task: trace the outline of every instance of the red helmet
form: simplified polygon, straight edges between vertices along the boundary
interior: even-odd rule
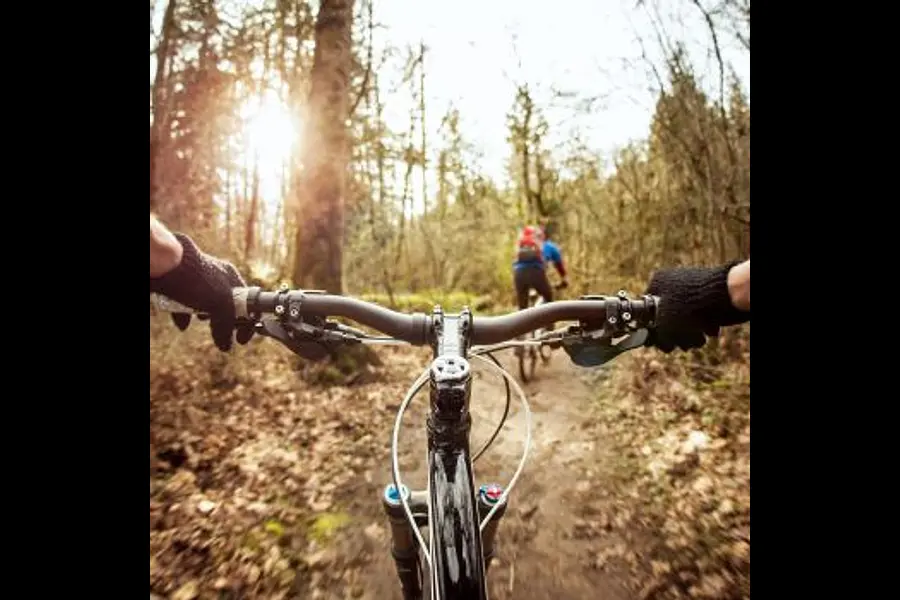
[[[540,226],[533,226],[529,225],[524,227],[521,233],[521,237],[526,238],[537,238],[543,241],[544,237],[544,229]]]

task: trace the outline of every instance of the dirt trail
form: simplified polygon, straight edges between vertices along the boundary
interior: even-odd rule
[[[539,367],[536,380],[524,386],[532,411],[532,444],[525,470],[513,491],[508,510],[497,536],[497,556],[488,574],[491,600],[585,599],[624,599],[633,597],[621,582],[627,580],[609,569],[595,567],[599,551],[620,541],[617,532],[607,531],[600,537],[584,521],[601,519],[606,507],[591,488],[601,478],[606,452],[591,416],[595,396],[563,355],[556,354],[549,365]],[[387,462],[380,477],[363,497],[354,490],[354,525],[343,531],[339,542],[342,554],[348,553],[360,559],[354,573],[346,572],[353,580],[354,596],[382,600],[401,598],[392,560],[387,550],[387,529],[377,501],[382,487],[390,480]],[[505,486],[519,462],[524,442],[524,414],[514,395],[509,419],[494,444],[475,465],[477,484],[495,481]],[[473,392],[473,449],[477,449],[493,430],[503,413],[505,390],[502,381],[487,368],[476,363],[476,380]],[[404,420],[409,425],[401,439],[404,482],[412,488],[425,488],[425,434],[422,426],[426,400],[423,394]],[[510,354],[498,357],[510,373],[515,373],[515,358]],[[344,597],[335,589],[335,597]]]

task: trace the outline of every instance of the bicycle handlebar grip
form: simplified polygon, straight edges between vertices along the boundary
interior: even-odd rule
[[[507,315],[492,317],[476,317],[473,323],[473,344],[490,344],[501,343],[552,323],[569,320],[590,321],[601,321],[607,318],[607,302],[618,302],[617,297],[598,297],[597,299],[565,300],[546,303]],[[653,296],[648,299],[637,299],[629,301],[633,319],[640,325],[648,325],[655,320],[657,300]]]
[[[256,287],[240,287],[232,289],[232,295],[234,303],[235,313],[236,318],[249,318],[250,313],[255,312],[249,309],[251,304],[249,300],[251,293],[255,292],[254,296],[258,296],[260,288]]]

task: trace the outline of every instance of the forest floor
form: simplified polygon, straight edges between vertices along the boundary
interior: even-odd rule
[[[405,389],[429,362],[426,350],[379,347],[380,364],[345,377],[332,372],[332,385],[314,384],[286,349],[260,338],[226,356],[214,350],[205,327],[194,326],[185,334],[176,334],[167,321],[151,317],[150,406],[151,461],[150,522],[150,595],[176,600],[240,598],[401,599],[389,547],[389,534],[379,499],[390,478],[390,434]],[[491,599],[553,599],[749,598],[749,352],[738,339],[738,360],[702,368],[687,379],[683,365],[641,350],[600,371],[578,370],[559,352],[525,388],[533,411],[533,449],[497,535],[497,556],[488,574]],[[477,482],[507,483],[520,459],[524,436],[524,416],[513,398],[510,417],[497,440],[475,466]],[[503,412],[504,384],[486,369],[477,369],[473,395],[473,449],[489,436]],[[408,486],[425,488],[424,393],[405,416],[401,463]],[[506,368],[516,373],[512,351],[497,354]]]

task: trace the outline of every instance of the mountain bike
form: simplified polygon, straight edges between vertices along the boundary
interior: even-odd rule
[[[626,351],[643,345],[655,320],[659,299],[651,295],[633,299],[622,292],[615,296],[585,296],[580,299],[546,303],[503,316],[475,317],[467,307],[456,314],[448,314],[437,305],[429,316],[423,313],[405,314],[354,298],[300,290],[263,291],[259,288],[236,288],[233,293],[237,318],[251,321],[257,333],[278,340],[295,354],[313,361],[335,354],[341,346],[360,343],[428,345],[432,348],[433,360],[411,386],[400,405],[393,428],[391,446],[392,483],[386,486],[380,499],[390,525],[392,554],[404,600],[487,600],[486,574],[494,554],[495,536],[509,496],[523,470],[531,442],[531,416],[528,400],[513,376],[503,369],[491,352],[523,345],[563,348],[575,364],[584,367],[599,366]],[[474,463],[487,450],[501,430],[509,411],[512,390],[522,404],[526,430],[522,458],[505,488],[492,482],[475,488]],[[400,472],[398,447],[402,418],[417,392],[427,386],[430,406],[427,418],[427,489],[411,490],[404,485]],[[506,409],[495,431],[474,455],[470,452],[472,362],[481,363],[504,378],[506,386]],[[516,341],[515,337],[561,322],[576,322],[565,327],[543,333],[540,337]],[[156,297],[156,307],[172,312],[194,312],[163,297]],[[328,318],[346,318],[381,333],[375,335]],[[421,530],[428,529],[427,543]]]
[[[518,360],[519,374],[522,381],[526,383],[534,379],[536,367],[539,358],[542,364],[547,365],[552,357],[552,349],[547,345],[532,344],[518,350],[517,354]],[[543,297],[534,289],[529,289],[529,307],[539,306],[544,303]],[[539,339],[546,332],[546,328],[540,328],[530,332],[530,337],[532,341]],[[560,290],[568,286],[564,281],[553,286],[555,290]]]

